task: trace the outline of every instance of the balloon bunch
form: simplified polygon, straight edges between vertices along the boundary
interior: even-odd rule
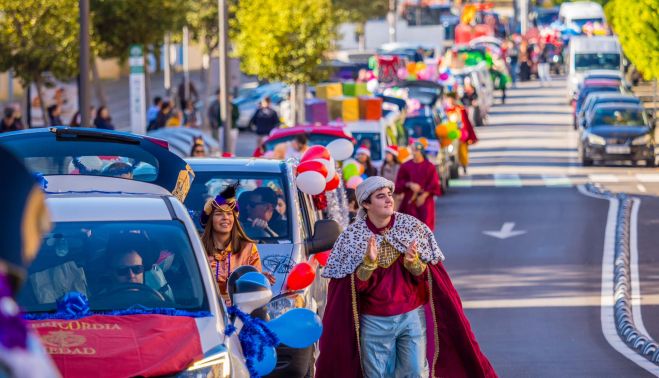
[[[453,140],[461,138],[461,130],[459,130],[458,123],[454,121],[450,121],[445,122],[436,127],[436,134],[439,140],[442,147],[446,147],[451,144]]]
[[[362,164],[357,161],[353,159],[349,159],[343,162],[343,178],[346,184],[346,188],[355,189],[365,179],[361,176],[365,173],[365,168]]]
[[[301,157],[301,161],[297,168],[296,182],[298,189],[305,193],[312,195],[317,195],[324,192],[335,190],[339,185],[341,176],[336,172],[336,165],[335,161],[342,161],[349,158],[354,151],[354,147],[351,141],[342,137],[331,142],[325,147],[319,145],[310,147]]]

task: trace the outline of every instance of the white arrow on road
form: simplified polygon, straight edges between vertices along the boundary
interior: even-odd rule
[[[483,231],[484,234],[500,239],[505,239],[516,236],[521,235],[526,233],[526,231],[518,230],[513,231],[515,224],[514,222],[505,222],[502,226],[500,231]]]

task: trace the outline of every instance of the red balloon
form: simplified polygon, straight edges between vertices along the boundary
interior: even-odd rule
[[[327,252],[323,252],[315,254],[314,257],[322,267],[326,266],[329,256],[331,251],[325,251]]]
[[[322,176],[326,177],[328,174],[328,170],[325,164],[320,161],[316,161],[312,160],[313,161],[305,161],[298,165],[297,170],[297,174],[299,174],[308,171],[312,171],[320,173]]]
[[[339,187],[340,179],[337,172],[334,176],[334,177],[326,184],[325,191],[330,191],[334,190]]]
[[[331,156],[329,150],[323,146],[316,145],[309,148],[302,156],[300,160],[302,162],[315,159],[320,159],[329,160]]]
[[[286,284],[289,290],[301,290],[311,285],[315,279],[315,272],[313,268],[308,262],[303,262],[296,265],[290,272],[288,276]]]

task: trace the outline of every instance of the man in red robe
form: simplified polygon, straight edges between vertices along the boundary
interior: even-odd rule
[[[434,197],[442,194],[439,178],[436,166],[428,160],[425,154],[425,150],[427,146],[422,138],[413,144],[413,159],[401,165],[398,172],[396,180],[396,194],[402,194],[403,198],[398,209],[401,213],[412,215],[422,221],[432,230],[434,230],[435,222],[435,206]]]
[[[404,376],[411,377],[448,377],[491,378],[497,376],[493,368],[481,351],[462,308],[460,299],[441,263],[444,258],[430,229],[413,216],[394,212],[393,182],[377,176],[369,178],[357,187],[356,197],[360,207],[356,221],[343,232],[335,244],[323,273],[323,277],[330,278],[326,307],[323,318],[323,332],[319,344],[320,353],[316,365],[316,378],[347,378]]]

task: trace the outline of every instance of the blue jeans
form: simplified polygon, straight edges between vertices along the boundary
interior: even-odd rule
[[[360,339],[363,369],[366,378],[402,377],[411,378],[425,378],[429,376],[429,369],[426,357],[426,324],[424,308],[422,306],[416,309],[400,315],[386,316],[360,315]]]

